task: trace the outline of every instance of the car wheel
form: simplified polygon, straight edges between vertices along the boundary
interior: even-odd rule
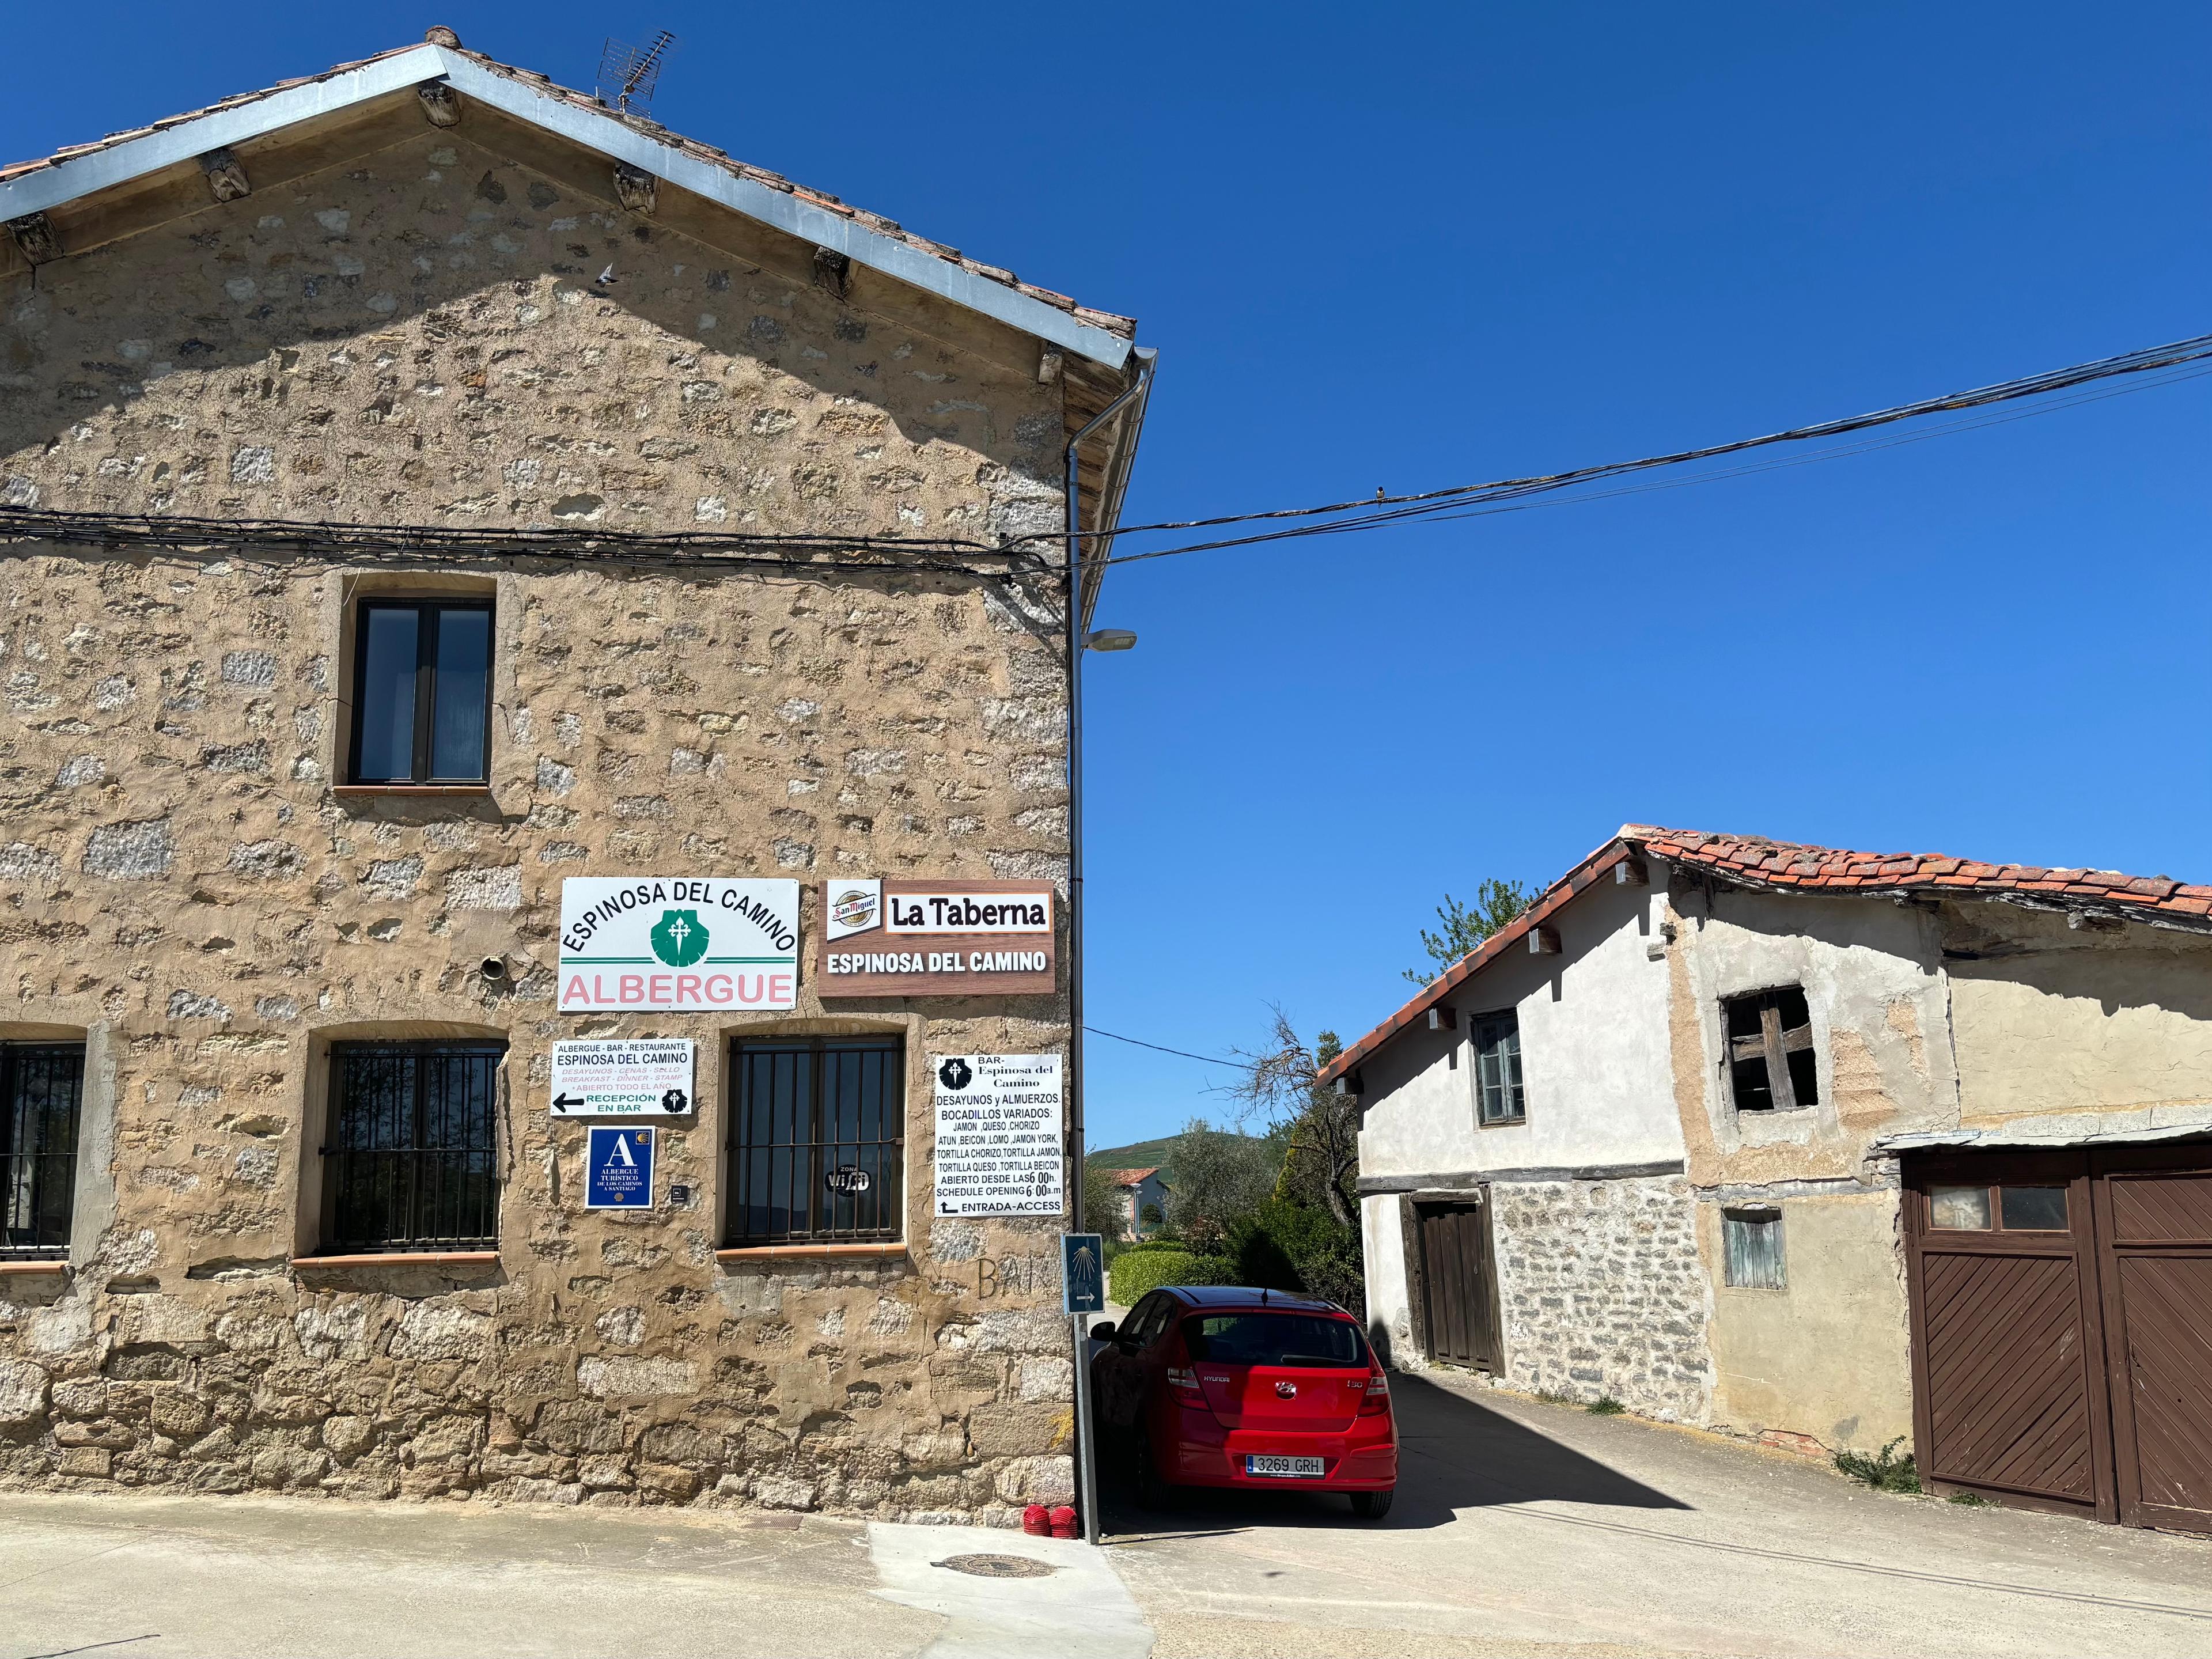
[[[1370,1520],[1379,1519],[1389,1513],[1395,1498],[1395,1488],[1378,1491],[1352,1492],[1349,1497],[1353,1513],[1360,1518]]]
[[[1148,1434],[1140,1430],[1133,1437],[1133,1449],[1135,1462],[1136,1494],[1140,1507],[1154,1510],[1165,1510],[1174,1507],[1180,1490],[1165,1480],[1159,1474]]]

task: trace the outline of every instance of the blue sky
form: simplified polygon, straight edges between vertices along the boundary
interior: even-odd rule
[[[1730,439],[2212,331],[2212,104],[2203,96],[2212,10],[2191,3],[2090,9],[2040,4],[1003,7],[453,4],[433,10],[237,4],[40,9],[10,20],[15,58],[61,68],[15,80],[0,114],[0,153],[15,159],[410,40],[443,21],[474,48],[587,86],[605,34],[682,36],[654,110],[668,124],[1101,307],[1137,314],[1162,370],[1128,513],[1144,521],[1505,477]],[[1544,883],[1632,818],[1818,842],[2212,878],[2207,550],[2212,379],[1844,459],[1532,512],[1176,559],[1116,572],[1099,615],[1143,641],[1089,671],[1091,1020],[1108,1030],[1209,1054],[1260,1039],[1270,1003],[1351,1037],[1395,1006],[1437,898],[1496,875]],[[1094,1038],[1090,1048],[1093,1145],[1170,1132],[1194,1112],[1221,1115],[1226,1072]]]

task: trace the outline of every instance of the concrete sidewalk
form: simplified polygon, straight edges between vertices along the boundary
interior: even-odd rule
[[[714,1656],[927,1656],[929,1659],[1144,1659],[1152,1636],[1102,1554],[1084,1545],[972,1528],[873,1525],[799,1516],[450,1504],[354,1504],[282,1498],[5,1495],[0,1502],[0,1659],[24,1659],[93,1650],[124,1657],[447,1659],[473,1655],[693,1659]],[[1050,1569],[1041,1577],[977,1578],[935,1564],[966,1553],[1018,1556]]]
[[[1398,1504],[1382,1523],[1355,1522],[1343,1500],[1316,1494],[1203,1497],[1168,1516],[1109,1505],[1114,1560],[1160,1638],[1155,1659],[1288,1659],[1292,1656],[1694,1655],[2193,1656],[2212,1652],[2212,1540],[2107,1527],[2045,1515],[1878,1494],[1796,1459],[1694,1433],[1497,1393],[1451,1374],[1393,1377],[1404,1445]]]

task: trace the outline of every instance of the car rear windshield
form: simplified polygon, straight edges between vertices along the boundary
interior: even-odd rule
[[[1229,1365],[1350,1369],[1367,1366],[1366,1347],[1358,1327],[1347,1321],[1304,1314],[1242,1311],[1198,1315],[1184,1320],[1183,1340],[1194,1360]]]

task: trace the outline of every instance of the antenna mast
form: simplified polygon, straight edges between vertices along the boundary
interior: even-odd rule
[[[676,44],[676,37],[667,30],[659,31],[648,46],[641,49],[611,39],[605,40],[594,89],[602,103],[610,103],[624,113],[630,112],[633,103],[650,103],[661,67]]]

